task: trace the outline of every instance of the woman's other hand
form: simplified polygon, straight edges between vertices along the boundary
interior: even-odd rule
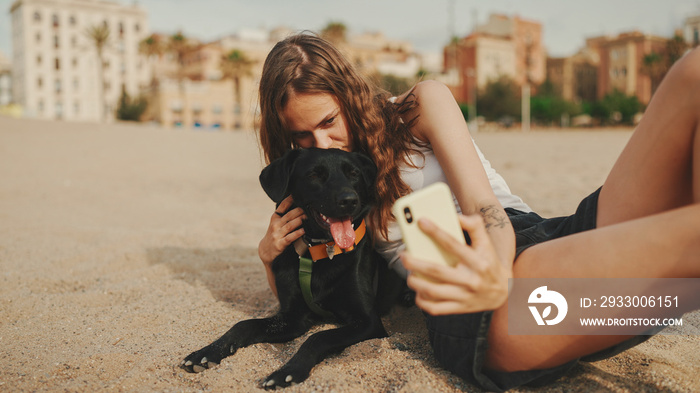
[[[462,229],[468,232],[472,242],[471,246],[460,243],[427,219],[421,219],[418,223],[420,228],[443,248],[457,257],[458,262],[456,266],[452,267],[433,262],[416,259],[406,252],[401,255],[404,267],[411,272],[406,282],[416,293],[416,305],[431,315],[459,314],[497,309],[506,301],[508,293],[508,278],[512,277],[512,269],[507,267],[500,261],[485,227],[483,218],[477,215],[467,216],[460,215],[459,219]]]
[[[266,266],[271,265],[272,261],[284,251],[288,246],[301,237],[304,233],[303,227],[301,229],[302,220],[306,218],[302,209],[298,207],[291,210],[289,210],[293,204],[293,200],[291,196],[287,196],[279,205],[271,217],[267,232],[259,244],[258,251],[260,258]]]

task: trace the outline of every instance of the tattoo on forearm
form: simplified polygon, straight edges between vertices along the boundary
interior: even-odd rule
[[[503,210],[498,208],[496,205],[490,205],[480,209],[480,212],[484,220],[487,231],[490,231],[491,227],[504,228],[508,224],[508,220],[507,216]]]

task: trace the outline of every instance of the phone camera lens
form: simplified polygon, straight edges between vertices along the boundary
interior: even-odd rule
[[[407,223],[410,223],[409,224],[413,222],[413,218],[410,208],[406,207],[404,210],[404,213]]]

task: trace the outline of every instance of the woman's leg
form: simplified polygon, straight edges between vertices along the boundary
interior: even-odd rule
[[[514,266],[514,277],[700,277],[700,48],[688,54],[673,67],[655,94],[642,121],[614,166],[601,191],[598,204],[597,229],[539,244],[524,251]],[[507,305],[494,312],[489,335],[489,347],[486,366],[497,370],[510,371],[552,367],[611,346],[630,338],[622,336],[509,336],[507,330]]]
[[[700,107],[700,48],[688,54],[674,65],[654,95],[641,122],[612,169],[600,193],[598,209],[598,226],[604,226],[664,211],[694,202],[700,202]]]
[[[532,277],[540,278],[557,277],[634,277],[700,277],[700,204],[694,204],[666,212],[589,231],[584,232],[542,243],[525,250],[514,265],[515,278]],[[487,367],[502,371],[513,371],[554,367],[574,359],[602,350],[630,338],[626,336],[544,336],[508,335],[508,308],[506,304],[493,313],[488,339]]]

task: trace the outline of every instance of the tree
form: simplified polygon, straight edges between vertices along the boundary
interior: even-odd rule
[[[640,71],[644,74],[650,77],[651,83],[651,90],[653,95],[667,71],[667,64],[662,53],[652,52],[643,57]]]
[[[643,57],[640,72],[650,77],[652,86],[652,93],[655,92],[662,80],[673,64],[685,54],[689,47],[682,36],[677,35],[666,41],[665,48],[659,52],[651,52]]]
[[[184,69],[185,71],[185,57],[192,51],[192,46],[187,38],[180,31],[170,37],[165,50],[175,55],[175,58],[177,66],[176,77],[180,84],[183,90],[182,83],[185,78]]]
[[[164,51],[174,55],[177,67],[175,73],[175,77],[178,83],[178,88],[182,106],[183,113],[187,107],[186,100],[187,102],[187,97],[184,86],[184,81],[186,77],[185,72],[185,58],[192,50],[192,46],[187,38],[179,31],[170,37],[165,45]],[[180,119],[182,122],[184,119]]]
[[[116,118],[120,120],[131,121],[140,121],[141,117],[147,108],[147,102],[142,96],[132,100],[124,88],[122,88],[122,92],[116,114]]]
[[[165,53],[166,47],[163,41],[162,36],[156,33],[153,33],[139,43],[139,52],[149,58],[154,57],[161,57]]]
[[[494,121],[510,118],[511,119],[520,117],[521,102],[520,104],[519,88],[513,80],[505,76],[501,76],[499,79],[490,81],[479,94],[479,115],[484,116],[487,120]]]
[[[391,93],[392,95],[397,96],[407,91],[414,85],[413,81],[406,78],[401,77],[391,74],[376,74],[374,78],[377,85]]]
[[[538,87],[537,94],[531,97],[531,110],[532,118],[537,121],[550,124],[559,122],[564,115],[575,115],[580,113],[580,109],[575,103],[564,100],[559,93],[555,85],[548,79]]]
[[[674,35],[672,39],[668,40],[666,45],[667,69],[669,69],[677,60],[681,58],[690,47],[685,41],[683,37],[678,35]]]
[[[616,89],[612,92],[607,94],[603,99],[592,103],[589,110],[592,117],[598,119],[601,123],[620,122],[629,124],[633,123],[634,115],[644,110],[643,106],[636,96],[628,96]]]
[[[321,36],[335,45],[346,42],[347,38],[346,35],[347,31],[347,27],[341,22],[336,22],[332,21],[327,24],[325,28],[321,32]]]
[[[235,124],[236,129],[241,127],[239,119],[241,111],[241,93],[240,82],[241,78],[253,75],[252,74],[252,67],[254,62],[247,57],[243,51],[237,49],[233,49],[228,53],[222,56],[220,64],[223,79],[230,79],[233,81],[234,89],[234,95],[237,120]]]
[[[105,114],[106,102],[104,95],[104,50],[109,40],[110,32],[109,28],[106,23],[88,27],[85,33],[92,42],[96,50],[98,61],[97,73],[98,75],[98,81],[97,85],[98,89],[98,96],[100,100],[100,104],[101,108],[98,110],[99,122],[104,121]]]

